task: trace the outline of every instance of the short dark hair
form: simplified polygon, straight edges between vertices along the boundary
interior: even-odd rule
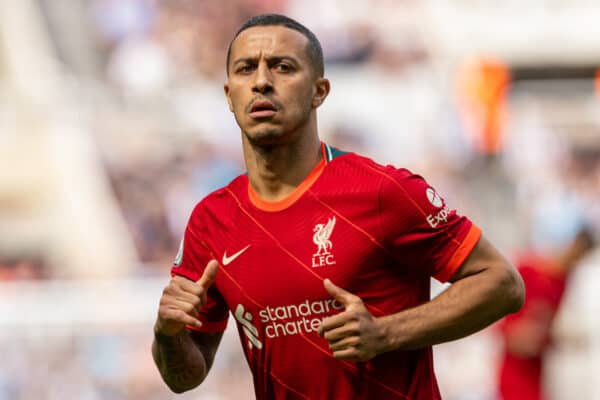
[[[227,52],[226,67],[227,75],[229,75],[229,67],[232,45],[235,40],[243,31],[256,26],[283,26],[297,31],[304,35],[308,40],[307,52],[315,72],[320,76],[324,76],[324,61],[322,48],[319,41],[313,32],[295,20],[286,16],[278,14],[263,14],[252,17],[245,22],[236,33],[229,44]]]

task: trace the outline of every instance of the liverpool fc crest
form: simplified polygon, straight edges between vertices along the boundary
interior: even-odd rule
[[[316,246],[317,244],[317,250],[312,257],[312,268],[329,265],[335,265],[335,260],[331,251],[333,244],[330,238],[336,222],[335,216],[333,216],[324,224],[317,224],[313,229],[313,241]]]

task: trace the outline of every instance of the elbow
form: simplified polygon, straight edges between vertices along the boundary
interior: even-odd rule
[[[165,376],[163,374],[163,380],[171,391],[176,394],[180,394],[191,390],[196,388],[203,382],[206,375],[203,377],[193,377],[190,375],[184,376],[185,379],[180,379],[183,377]]]
[[[172,383],[166,382],[165,382],[170,390],[174,393],[176,394],[180,394],[186,392],[195,388],[199,385],[198,384],[186,386],[178,386]]]
[[[185,392],[189,390],[190,389],[174,386],[167,384],[167,385],[171,391],[172,392],[176,394],[180,394]]]
[[[504,270],[503,275],[500,281],[500,295],[503,300],[505,314],[509,314],[514,313],[520,310],[524,304],[525,300],[525,286],[521,276],[513,266],[509,264]]]

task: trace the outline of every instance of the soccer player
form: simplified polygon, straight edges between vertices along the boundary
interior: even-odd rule
[[[268,14],[251,18],[239,29],[228,49],[225,96],[240,128],[247,172],[205,198],[193,209],[168,286],[163,290],[154,331],[153,357],[164,380],[173,391],[182,392],[198,386],[208,373],[231,310],[235,318],[244,353],[253,375],[256,399],[440,399],[433,367],[431,345],[467,336],[521,307],[524,287],[517,272],[468,218],[458,215],[424,179],[406,170],[382,165],[356,154],[343,152],[319,141],[316,109],[324,103],[331,86],[324,77],[323,54],[317,38],[304,26],[284,16]],[[430,301],[430,277],[454,283],[444,292]]]
[[[583,224],[572,237],[566,239],[565,243],[554,243],[554,251],[546,249],[543,254],[532,252],[521,257],[518,262],[519,271],[523,278],[527,293],[527,300],[524,307],[518,312],[506,318],[501,325],[501,331],[504,343],[504,353],[501,360],[499,379],[499,392],[501,400],[542,400],[548,398],[544,391],[543,372],[544,357],[552,344],[551,335],[554,320],[559,309],[571,273],[579,264],[581,260],[593,250],[596,242],[593,230]],[[548,219],[553,220],[553,225],[560,225],[559,217],[555,220],[547,215]],[[561,209],[563,213],[567,214],[567,210]]]

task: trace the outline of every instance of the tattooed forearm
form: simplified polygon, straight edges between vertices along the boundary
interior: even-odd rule
[[[207,363],[202,353],[194,343],[190,337],[188,332],[184,330],[180,333],[173,336],[156,335],[152,348],[153,357],[163,379],[172,391],[179,393],[189,390],[199,385],[203,380],[208,372]]]
[[[169,386],[175,390],[173,391],[184,391],[192,388],[196,386],[197,377],[194,371],[189,370],[186,366],[182,364],[183,365],[176,365],[172,366],[164,372],[163,377],[165,381],[169,382]]]

